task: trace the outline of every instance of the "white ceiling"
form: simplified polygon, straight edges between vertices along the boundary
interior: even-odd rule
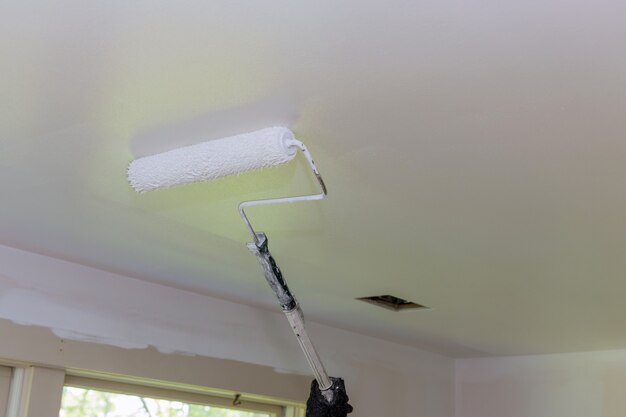
[[[310,319],[456,356],[521,354],[626,348],[626,18],[625,1],[414,1],[410,2],[342,1],[293,2],[279,1],[2,1],[0,9],[0,243],[10,245],[147,280],[269,308],[277,308],[254,257],[246,251],[247,234],[235,208],[240,200],[305,192],[315,188],[303,160],[276,169],[144,195],[135,195],[125,181],[126,164],[134,158],[205,140],[279,124],[289,125],[312,150],[330,191],[324,202],[252,209],[253,223],[269,235],[272,251]],[[430,306],[432,310],[397,314],[354,301],[354,297],[389,293]]]

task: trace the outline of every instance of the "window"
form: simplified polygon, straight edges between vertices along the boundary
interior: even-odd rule
[[[101,381],[79,378],[69,378],[63,392],[60,417],[282,417],[282,407],[246,401],[242,401],[233,406],[233,398],[223,398],[204,394],[200,394],[105,381]]]
[[[0,366],[0,416],[5,416],[7,408],[11,381],[12,369],[8,367]]]

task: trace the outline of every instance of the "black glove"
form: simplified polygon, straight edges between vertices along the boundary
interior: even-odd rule
[[[331,378],[332,384],[331,389],[333,392],[332,402],[328,402],[320,390],[316,380],[312,381],[310,396],[307,402],[306,417],[347,417],[347,414],[353,411],[352,405],[348,404],[349,399],[346,393],[344,382],[342,378]]]

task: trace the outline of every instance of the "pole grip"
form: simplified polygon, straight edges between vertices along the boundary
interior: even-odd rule
[[[248,248],[257,258],[263,270],[266,280],[275,293],[283,311],[289,322],[303,352],[314,374],[320,388],[322,392],[332,396],[332,391],[328,391],[333,384],[322,363],[320,358],[305,329],[303,314],[297,301],[289,289],[280,269],[268,249],[268,240],[266,235],[262,232],[256,232],[256,242],[247,243]]]
[[[290,311],[283,311],[288,320],[296,336],[301,348],[304,353],[317,381],[321,391],[326,391],[333,385],[318,354],[306,331],[302,312],[298,304],[296,308]]]

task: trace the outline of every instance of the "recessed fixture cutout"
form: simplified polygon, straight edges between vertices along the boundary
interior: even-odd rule
[[[421,309],[429,309],[426,306],[412,302],[390,295],[379,295],[381,296],[361,297],[356,299],[362,301],[387,309],[398,312],[399,311]]]

